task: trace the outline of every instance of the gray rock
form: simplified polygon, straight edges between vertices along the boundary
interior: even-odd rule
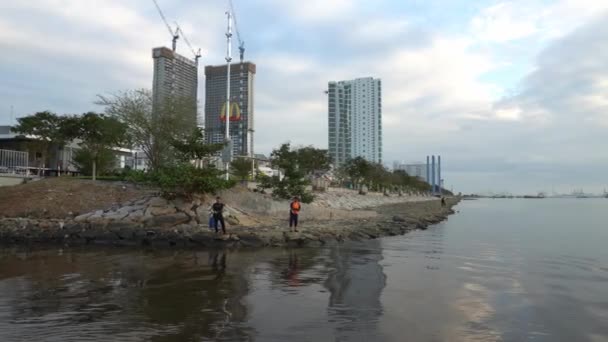
[[[144,211],[145,210],[141,209],[130,213],[125,219],[129,221],[138,222],[139,222],[143,221],[144,215]]]
[[[118,221],[123,219],[129,215],[129,213],[128,212],[119,211],[115,212],[106,213],[103,217],[107,220],[114,221]]]
[[[164,207],[156,206],[151,206],[146,209],[145,214],[145,215],[150,216],[161,216],[173,214],[177,212],[177,210],[172,206],[162,206]]]
[[[393,219],[394,222],[406,222],[406,219],[402,217],[398,216],[394,216]]]
[[[148,206],[153,207],[165,207],[169,205],[168,201],[163,198],[159,197],[154,197],[148,201]]]
[[[90,216],[91,217],[94,214],[92,213],[87,213],[80,215],[74,218],[74,221],[79,222],[86,222]]]
[[[186,214],[182,213],[177,213],[173,214],[160,216],[155,216],[151,217],[144,222],[146,227],[171,227],[176,226],[182,224],[189,223],[190,219]]]

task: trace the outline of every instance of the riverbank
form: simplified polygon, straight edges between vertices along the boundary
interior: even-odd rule
[[[416,229],[425,229],[430,225],[441,222],[454,212],[452,207],[457,203],[457,199],[448,199],[448,205],[442,208],[439,201],[409,202],[387,205],[375,208],[376,216],[360,219],[348,219],[303,221],[299,233],[289,232],[285,222],[274,221],[272,224],[252,226],[230,226],[227,235],[221,236],[217,235],[204,224],[192,225],[184,223],[168,228],[160,226],[155,227],[136,224],[114,223],[102,224],[80,223],[73,221],[64,222],[59,220],[7,219],[0,220],[0,243],[13,245],[48,244],[71,246],[93,245],[108,246],[144,246],[186,248],[245,247],[320,246],[350,240],[374,239],[379,237],[400,235]],[[180,215],[171,217],[176,222],[186,219]]]
[[[452,208],[459,200],[455,198],[449,199],[446,207],[442,207],[438,199],[426,196],[410,194],[392,195],[374,194],[360,195],[353,191],[343,190],[334,190],[319,194],[315,203],[302,207],[300,232],[289,232],[286,220],[288,201],[275,201],[269,196],[239,186],[220,194],[227,205],[225,215],[228,226],[228,235],[217,235],[209,227],[209,208],[214,196],[196,196],[190,200],[167,200],[150,194],[120,203],[112,203],[109,207],[63,218],[45,218],[35,212],[30,217],[0,218],[0,243],[14,245],[50,244],[69,246],[95,245],[106,246],[142,246],[182,248],[249,247],[284,246],[317,246],[335,243],[346,240],[356,240],[403,234],[414,229],[426,229],[429,225],[440,222],[453,213]]]

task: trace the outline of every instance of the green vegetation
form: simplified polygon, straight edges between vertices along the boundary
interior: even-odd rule
[[[65,118],[48,111],[43,111],[24,117],[17,119],[18,123],[12,130],[14,133],[38,137],[28,143],[41,152],[41,160],[38,167],[45,168],[48,155],[49,148],[52,143],[56,143],[61,144],[71,139],[65,129]]]
[[[187,137],[196,123],[196,108],[192,108],[193,104],[191,99],[166,99],[158,112],[153,112],[153,102],[152,91],[145,89],[138,90],[126,91],[108,96],[99,96],[98,104],[103,106],[107,115],[115,118],[127,126],[127,134],[131,143],[141,149],[148,159],[152,170],[161,168],[175,161],[175,152],[173,143],[177,140],[181,141]]]
[[[116,161],[114,153],[110,150],[104,150],[94,153],[86,148],[84,148],[74,152],[73,161],[74,165],[81,173],[83,175],[93,180],[100,179],[99,175],[105,176],[111,173]],[[95,165],[95,173],[93,170],[93,165]]]
[[[114,164],[110,157],[114,155],[110,149],[127,145],[128,138],[126,134],[126,125],[114,118],[90,112],[79,116],[75,116],[66,118],[63,123],[64,129],[71,138],[77,138],[81,140],[80,146],[83,148],[79,153],[79,160],[75,157],[75,163],[81,162],[88,158],[91,166],[90,172],[85,173],[92,175],[92,179],[95,180],[97,175],[97,167],[98,163],[105,163],[104,167],[111,168]],[[79,169],[83,172],[88,170],[80,163]]]
[[[272,189],[273,197],[283,199],[289,199],[298,196],[305,203],[311,203],[314,199],[314,195],[310,192],[306,191],[306,186],[310,184],[308,177],[316,171],[325,171],[329,170],[330,160],[326,150],[321,150],[311,147],[307,147],[292,149],[289,143],[282,145],[271,153],[271,162],[272,166],[279,169],[284,174],[283,178],[263,176],[259,177],[261,188],[268,188]]]
[[[112,96],[100,96],[98,103],[105,107],[105,114],[88,113],[78,116],[61,116],[48,112],[42,112],[20,119],[14,131],[23,134],[36,136],[34,143],[42,144],[42,151],[48,152],[51,142],[60,146],[77,138],[81,149],[75,153],[74,163],[82,173],[96,180],[98,174],[104,175],[103,179],[128,180],[160,188],[164,195],[168,197],[182,196],[190,197],[195,193],[210,193],[233,186],[235,182],[223,180],[221,171],[213,166],[211,160],[225,146],[221,144],[205,144],[203,130],[197,128],[191,130],[196,121],[196,104],[190,99],[167,99],[156,113],[152,109],[152,94],[147,89],[123,92]],[[127,170],[117,171],[114,149],[132,146],[140,147],[150,162],[150,171],[146,173]]]
[[[223,172],[210,165],[196,166],[192,164],[192,160],[204,160],[214,155],[223,148],[223,144],[205,144],[201,129],[195,129],[191,134],[182,140],[172,139],[171,146],[177,153],[175,162],[159,166],[147,172],[132,172],[127,176],[127,180],[146,184],[160,188],[164,196],[169,198],[180,197],[191,198],[194,193],[214,193],[219,190],[229,188],[236,184],[232,181],[225,180],[221,177]]]
[[[237,157],[231,162],[230,166],[230,170],[232,174],[240,180],[243,181],[247,180],[251,176],[252,172],[252,163],[251,159],[242,157]]]
[[[350,185],[355,188],[360,189],[364,186],[373,191],[400,191],[405,190],[425,192],[430,190],[428,183],[409,175],[404,171],[399,170],[392,172],[388,171],[383,165],[369,162],[361,157],[358,157],[350,160],[337,170],[336,175],[340,186]]]

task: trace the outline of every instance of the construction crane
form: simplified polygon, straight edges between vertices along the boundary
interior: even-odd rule
[[[229,0],[230,10],[232,13],[233,20],[237,38],[239,44],[238,49],[239,47],[240,58],[240,62],[243,63],[244,59],[245,47],[245,43],[241,38],[240,32],[239,32],[237,20],[236,16],[236,12],[235,12],[232,0]]]
[[[172,49],[174,53],[176,51],[176,47],[177,41],[179,38],[179,27],[174,30],[176,31],[173,31],[173,30],[166,19],[161,9],[156,0],[153,0],[154,3],[158,11],[158,12],[166,26],[169,32],[172,37]]]
[[[192,46],[190,42],[187,38],[185,34],[177,22],[175,22],[176,30],[177,33],[181,35],[188,47],[191,51],[194,56],[196,64],[198,65],[198,60],[200,59],[201,55],[201,49],[195,50]]]

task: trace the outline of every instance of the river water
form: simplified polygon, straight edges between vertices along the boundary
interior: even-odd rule
[[[19,249],[3,249],[0,253],[0,341],[383,341],[608,341],[608,199],[545,199],[541,200],[490,200],[464,201],[456,208],[459,212],[444,223],[406,235],[324,248],[211,251],[152,251],[115,249],[26,251]]]

